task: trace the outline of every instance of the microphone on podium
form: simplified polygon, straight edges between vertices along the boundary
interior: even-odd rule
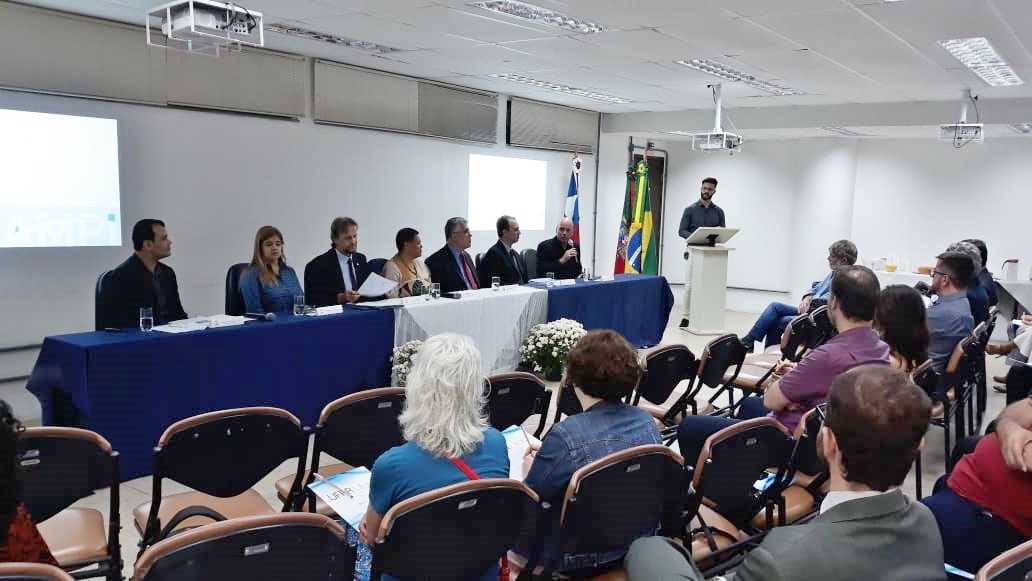
[[[242,316],[249,318],[255,319],[257,320],[272,321],[276,319],[276,313],[264,313],[260,314],[256,313],[246,313]]]

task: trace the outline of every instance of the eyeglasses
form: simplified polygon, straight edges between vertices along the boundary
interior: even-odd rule
[[[944,272],[942,271],[932,270],[929,272],[929,276],[933,279],[935,275],[939,275],[945,277],[950,277],[949,273]]]

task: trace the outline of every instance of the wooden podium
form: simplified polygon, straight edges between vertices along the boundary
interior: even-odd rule
[[[734,228],[707,228],[699,227],[687,240],[687,248],[684,256],[686,261],[685,313],[681,328],[694,334],[703,335],[725,334],[725,320],[728,253],[735,249],[717,244],[725,242],[735,235],[739,230]]]

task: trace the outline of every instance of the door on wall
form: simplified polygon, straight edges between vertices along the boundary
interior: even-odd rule
[[[659,272],[662,272],[663,240],[663,206],[665,190],[665,157],[658,154],[652,154],[648,158],[650,200],[653,214],[654,238],[657,242],[657,253]],[[633,154],[633,165],[642,159],[642,154]]]

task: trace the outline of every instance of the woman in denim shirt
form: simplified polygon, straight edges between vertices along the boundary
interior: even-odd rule
[[[279,230],[272,226],[264,226],[256,233],[253,256],[250,267],[242,273],[239,283],[239,287],[247,313],[292,313],[295,296],[304,294],[293,268],[286,265],[283,253],[283,237]]]
[[[563,571],[591,568],[622,559],[624,552],[583,555],[557,554],[556,535],[562,501],[571,476],[578,469],[607,455],[637,446],[661,443],[660,433],[651,415],[640,409],[621,402],[635,387],[642,372],[636,352],[620,334],[610,330],[596,330],[588,333],[574,346],[567,359],[565,389],[573,389],[584,411],[552,426],[538,450],[529,452],[524,461],[525,483],[538,493],[542,502],[548,502],[552,509],[545,514],[551,520],[546,528],[538,562]],[[644,536],[655,531],[643,531]]]

